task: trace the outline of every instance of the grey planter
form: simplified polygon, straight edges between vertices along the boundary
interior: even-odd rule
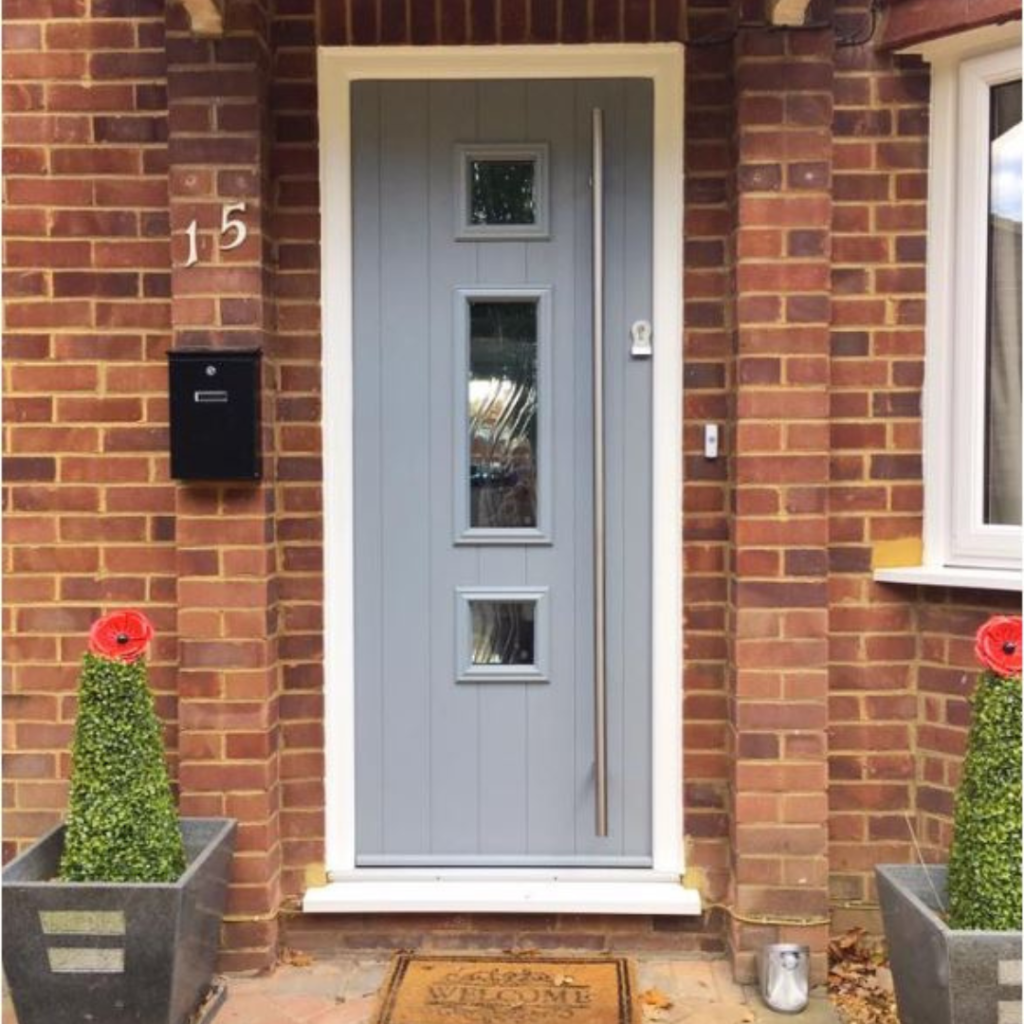
[[[885,926],[901,1024],[1007,1024],[1020,1021],[1022,933],[950,930],[939,913],[946,902],[947,870],[945,866],[885,865],[876,866],[876,878]]]
[[[68,883],[55,881],[64,838],[64,825],[53,829],[3,870],[3,965],[20,1024],[183,1024],[209,991],[214,970],[236,824],[232,819],[180,819],[188,866],[175,884]]]

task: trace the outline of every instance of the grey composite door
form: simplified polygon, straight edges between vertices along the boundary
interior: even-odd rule
[[[631,324],[651,319],[652,92],[650,82],[629,80],[357,82],[352,89],[354,268],[356,856],[360,866],[648,866],[651,862],[651,362],[631,350]],[[603,639],[595,629],[594,576],[593,225],[591,181],[595,108],[603,111],[603,431],[606,621]],[[607,694],[607,836],[598,836],[595,819],[595,651],[604,651]]]

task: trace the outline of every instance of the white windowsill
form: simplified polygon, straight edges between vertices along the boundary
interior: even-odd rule
[[[941,566],[915,566],[913,567],[881,568],[874,571],[873,578],[877,582],[965,588],[1015,592],[1022,591],[1021,571],[990,568],[972,568]]]
[[[544,880],[475,881],[455,878],[447,880],[372,881],[368,880],[337,881],[306,890],[302,909],[307,913],[589,913],[697,916],[701,911],[700,895],[696,890],[683,887],[678,880],[654,881],[594,881]]]

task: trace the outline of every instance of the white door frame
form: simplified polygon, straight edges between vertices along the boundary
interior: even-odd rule
[[[653,228],[653,534],[652,869],[562,872],[580,880],[639,878],[653,880],[678,879],[684,869],[682,829],[682,456],[681,451],[682,357],[684,49],[679,44],[473,47],[323,47],[318,54],[322,252],[321,268],[325,598],[324,602],[326,869],[331,882],[418,876],[409,870],[355,868],[354,582],[352,333],[353,317],[353,262],[350,103],[351,83],[359,79],[646,78],[654,82]],[[340,909],[325,897],[328,886],[307,895],[306,909]],[[499,874],[527,880],[552,877],[552,872],[523,869]],[[432,870],[421,877],[457,879],[460,873]]]

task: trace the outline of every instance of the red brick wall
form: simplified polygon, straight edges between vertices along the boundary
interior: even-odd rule
[[[994,595],[985,591],[942,595],[919,604],[916,625],[920,646],[916,670],[918,694],[916,824],[919,839],[928,860],[943,860],[951,838],[951,818],[954,792],[959,779],[969,717],[968,697],[976,685],[978,667],[974,652],[974,635],[979,625],[993,613],[1021,614],[1020,595]]]
[[[835,928],[854,922],[877,926],[877,916],[863,911],[874,902],[873,864],[914,860],[912,828],[929,859],[944,857],[951,831],[952,798],[969,721],[967,698],[974,682],[973,632],[991,612],[1020,609],[1019,595],[874,584],[869,574],[873,564],[912,564],[920,546],[923,506],[921,471],[921,388],[924,376],[927,157],[929,74],[919,59],[858,46],[837,51],[833,147],[830,565],[830,864]],[[841,0],[837,13],[850,32],[863,34],[867,27],[861,0]]]
[[[978,668],[973,652],[975,630],[993,613],[1020,614],[1020,595],[991,592],[877,586],[864,582],[864,595],[846,608],[832,608],[833,635],[832,648],[846,651],[844,664],[834,666],[831,708],[830,811],[830,877],[834,933],[857,924],[878,930],[873,873],[875,863],[918,861],[914,835],[924,860],[944,861],[951,837],[953,798],[960,772],[970,713],[968,699],[975,686]],[[886,648],[893,653],[871,661],[867,651]]]
[[[172,321],[175,348],[261,348],[264,352],[262,410],[263,480],[258,484],[225,486],[190,483],[176,486],[176,526],[178,587],[180,766],[181,809],[184,813],[235,817],[239,822],[226,915],[224,969],[263,967],[277,940],[281,884],[281,653],[286,644],[280,607],[277,511],[280,490],[276,438],[277,367],[271,348],[277,321],[274,219],[271,180],[271,129],[268,109],[271,69],[270,5],[264,0],[234,0],[226,10],[226,38],[214,41],[193,38],[182,6],[167,6],[170,212],[176,243],[172,250]],[[220,230],[225,206],[244,222],[249,232],[243,243],[225,250]],[[199,261],[189,267],[184,232],[190,222],[196,223]]]
[[[916,58],[893,58],[868,48],[850,48],[838,52],[834,125],[833,293],[831,387],[832,488],[830,506],[831,632],[830,783],[832,895],[842,902],[860,904],[873,898],[871,872],[875,861],[907,861],[911,855],[905,814],[913,814],[916,761],[914,666],[917,653],[915,591],[874,585],[870,577],[874,547],[920,537],[922,511],[920,393],[923,376],[925,179],[929,75]],[[845,3],[842,10],[855,32],[862,3]]]
[[[824,910],[826,866],[839,927],[872,900],[871,865],[910,858],[906,813],[933,858],[945,848],[973,669],[969,638],[980,619],[1011,598],[874,585],[870,565],[920,536],[920,390],[923,368],[924,177],[927,77],[919,64],[862,46],[836,48],[830,32],[724,35],[738,6],[725,0],[431,2],[278,0],[272,6],[232,0],[224,41],[195,42],[178,8],[156,0],[6,0],[5,7],[5,661],[5,857],[62,814],[77,665],[88,623],[102,610],[129,603],[147,609],[160,631],[152,672],[187,810],[236,813],[243,821],[227,932],[235,967],[262,963],[276,940],[276,901],[322,878],[324,853],[319,253],[315,44],[603,41],[721,37],[687,49],[684,458],[685,802],[691,878],[711,900],[732,901],[747,915],[816,916]],[[267,481],[258,488],[185,488],[168,481],[164,351],[174,344],[264,345]],[[436,944],[462,945],[488,935],[539,946],[568,942],[720,950],[722,922],[573,919],[434,920]],[[306,921],[304,937],[322,948],[394,942],[396,931],[427,937],[424,919],[395,922]],[[232,256],[214,250],[221,202],[245,197],[254,241]],[[826,929],[737,927],[730,938],[740,952],[769,937],[822,939]],[[186,273],[180,231],[195,216],[209,263]],[[865,29],[866,0],[840,0],[837,24],[846,33]],[[703,460],[702,425],[725,423],[724,459]]]
[[[329,45],[396,45],[557,43],[680,40],[688,4],[679,0],[598,0],[477,0],[469,5],[460,0],[412,0],[411,5],[400,0],[320,0],[320,42]],[[692,9],[719,10],[724,5],[717,0],[697,0],[689,5]]]
[[[684,693],[684,798],[688,863],[709,899],[722,900],[728,897],[730,800],[729,777],[727,613],[730,548],[728,458],[709,463],[703,456],[703,423],[728,423],[730,414],[729,377],[732,367],[734,312],[730,299],[733,289],[734,124],[734,80],[729,44],[691,48],[686,64],[685,185],[684,428],[683,438],[684,494],[684,655],[686,683]],[[729,26],[728,3],[691,5],[686,29],[690,38],[713,37]]]
[[[273,25],[272,82],[269,100],[273,142],[271,156],[277,263],[278,327],[272,344],[280,379],[277,399],[278,497],[279,595],[282,626],[282,795],[283,891],[294,895],[304,890],[309,880],[320,880],[324,858],[323,788],[322,555],[321,542],[323,537],[320,446],[319,177],[317,138],[315,43],[317,36],[317,9],[314,0],[277,4]]]
[[[176,719],[176,589],[173,486],[168,482],[164,352],[170,343],[167,129],[163,5],[156,0],[6,0],[4,6],[4,261],[5,516],[4,855],[59,819],[65,805],[68,743],[75,715],[75,681],[88,626],[101,610],[120,605],[144,606],[158,629],[151,678],[174,751]]]
[[[735,358],[732,379],[734,420],[729,458],[733,490],[729,636],[732,800],[732,899],[739,913],[730,934],[740,973],[749,979],[755,972],[754,956],[765,942],[806,941],[812,946],[813,974],[823,978],[827,904],[826,704],[829,678],[827,626],[828,446],[830,143],[835,34],[828,29],[788,33],[742,32],[735,42],[736,79]]]

